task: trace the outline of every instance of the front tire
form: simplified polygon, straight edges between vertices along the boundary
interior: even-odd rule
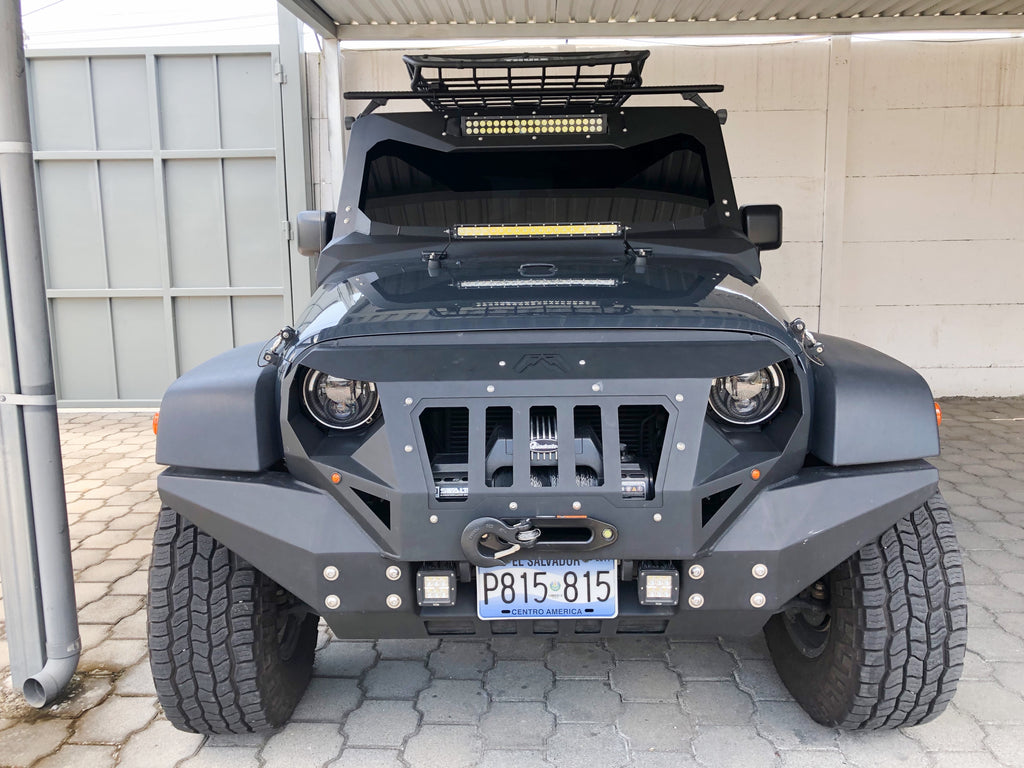
[[[285,723],[304,691],[312,671],[318,617],[305,612],[297,601],[268,577],[167,507],[160,511],[149,578],[148,625],[150,664],[158,697],[169,721],[180,730],[206,734],[246,733],[273,729]]]
[[[819,723],[850,729],[890,729],[927,722],[940,715],[954,694],[962,671],[967,638],[967,601],[961,556],[947,506],[939,493],[823,577],[810,596],[821,600],[823,610],[795,609],[773,616],[765,628],[766,640],[778,674],[799,704]]]

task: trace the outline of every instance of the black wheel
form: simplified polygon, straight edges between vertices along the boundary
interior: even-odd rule
[[[160,511],[149,578],[148,629],[150,662],[158,697],[168,719],[177,729],[206,734],[243,733],[277,728],[287,720],[306,687],[311,674],[318,619],[276,583],[167,507]]]
[[[851,729],[889,729],[928,722],[941,714],[955,692],[962,669],[967,639],[967,601],[961,557],[947,505],[938,493],[926,503],[846,560],[801,596],[799,606],[773,616],[764,630],[773,661],[786,687],[812,718],[823,724]]]

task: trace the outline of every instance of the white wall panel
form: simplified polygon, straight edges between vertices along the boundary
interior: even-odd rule
[[[1024,174],[987,174],[977,175],[881,176],[848,178],[846,202],[846,238],[847,242],[994,239],[1024,241]]]

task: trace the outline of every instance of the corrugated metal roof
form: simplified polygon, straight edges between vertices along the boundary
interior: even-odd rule
[[[586,37],[590,36],[641,37],[690,34],[803,33],[953,29],[1024,29],[1024,0],[688,0],[597,0],[589,3],[582,0],[281,0],[282,4],[316,26],[337,25],[337,37],[382,38],[467,37]]]

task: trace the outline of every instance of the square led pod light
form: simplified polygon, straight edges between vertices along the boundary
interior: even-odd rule
[[[446,607],[455,605],[456,596],[456,576],[454,570],[434,569],[422,569],[417,572],[416,583],[418,606]]]
[[[646,569],[642,568],[638,575],[638,597],[641,605],[677,605],[679,600],[679,593],[680,577],[677,569]]]

